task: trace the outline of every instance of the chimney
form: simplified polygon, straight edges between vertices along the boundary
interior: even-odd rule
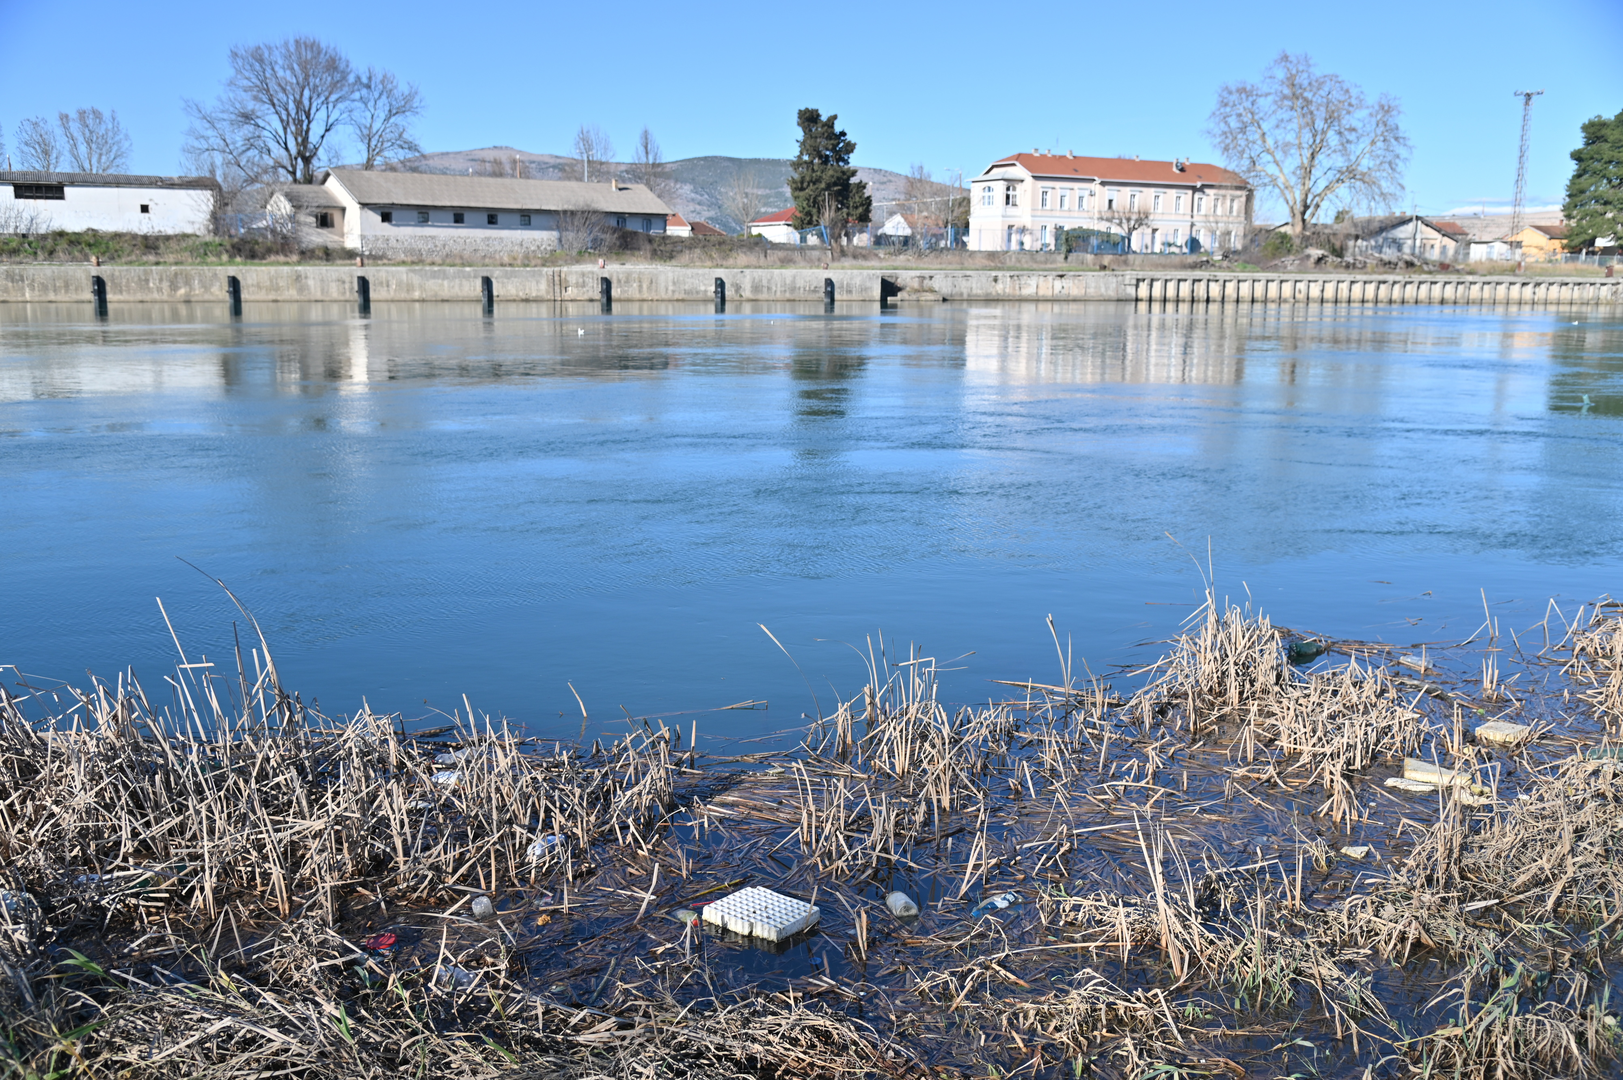
[[[1069,160],[1075,157],[1071,150],[1068,149],[1066,155]]]

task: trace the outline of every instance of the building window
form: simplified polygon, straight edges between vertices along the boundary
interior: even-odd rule
[[[333,221],[332,214],[326,211],[316,212],[315,218],[316,220],[316,227],[324,229],[328,229],[332,228]]]
[[[1107,192],[1107,204],[1106,209],[1112,211],[1116,209],[1119,196],[1119,191],[1112,189]]]
[[[1068,208],[1069,194],[1069,190],[1062,190],[1059,194],[1058,208],[1064,210]]]
[[[465,216],[464,212],[453,212],[453,224],[465,224]]]
[[[143,214],[150,214],[150,204],[143,204],[139,204],[139,212]]]
[[[991,185],[987,185],[983,187],[982,200],[982,205],[986,207],[990,207],[994,205],[993,193],[993,189]]]
[[[383,224],[391,224],[393,220],[392,211],[385,210],[380,212],[380,219]]]
[[[1138,208],[1138,192],[1129,193],[1129,202],[1128,207],[1129,211],[1136,211]]]
[[[1229,211],[1230,215],[1235,215],[1239,213],[1238,204],[1239,206],[1239,201],[1237,197],[1231,197],[1229,201]]]
[[[652,229],[652,221],[648,218],[642,218],[642,231],[646,233],[651,233]]]
[[[1040,197],[1040,208],[1047,210],[1050,206],[1051,189],[1042,189]]]
[[[1018,187],[1012,183],[1005,186],[1005,206],[1014,207],[1018,207]]]
[[[614,224],[616,228],[623,229],[627,227],[627,218],[623,215],[617,215],[614,220]]]
[[[65,200],[65,186],[61,184],[51,184],[47,183],[27,184],[20,183],[13,185],[13,199],[56,200]]]
[[[499,221],[499,215],[494,213],[490,213],[486,215],[487,219],[487,225],[497,225]]]
[[[1198,195],[1195,198],[1195,213],[1200,214],[1205,212],[1205,201],[1204,196]]]
[[[1174,212],[1180,212],[1183,210],[1183,194],[1176,194],[1174,198]]]
[[[1047,251],[1049,244],[1049,228],[1046,224],[1041,227],[1040,240],[1041,248]]]
[[[1161,193],[1154,193],[1152,201],[1152,211],[1157,212],[1161,211],[1162,197]]]
[[[1175,228],[1172,233],[1172,245],[1177,248],[1181,243],[1181,230]]]
[[[520,214],[520,226],[531,226],[531,215],[527,214]]]
[[[430,220],[430,214],[426,211],[417,211],[417,222],[420,224],[427,224]]]

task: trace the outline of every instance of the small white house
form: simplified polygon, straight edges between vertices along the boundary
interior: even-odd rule
[[[750,235],[760,235],[772,243],[795,245],[802,243],[801,236],[793,226],[793,219],[796,212],[794,206],[789,208],[762,215],[749,222],[747,226]]]
[[[1449,262],[1466,261],[1468,253],[1475,248],[1468,230],[1453,220],[1434,219],[1412,214],[1388,219],[1378,223],[1380,227],[1368,232],[1351,244],[1349,254],[1369,256],[1391,256],[1406,254],[1422,260]]]
[[[496,253],[555,250],[566,233],[571,244],[615,229],[663,235],[672,210],[645,187],[613,180],[593,183],[347,169],[334,169],[321,174],[318,185],[287,185],[271,197],[271,208],[295,215],[297,236],[303,244],[333,243],[365,253],[415,255],[477,251]]]
[[[209,234],[219,187],[212,178],[45,172],[0,172],[0,232],[82,231],[87,230],[157,234]]]

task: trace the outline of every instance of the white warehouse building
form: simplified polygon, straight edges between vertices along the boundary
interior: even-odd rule
[[[209,234],[219,188],[214,180],[204,177],[175,177],[107,174],[13,171],[0,173],[0,232],[98,231],[158,234]]]
[[[611,228],[664,235],[671,209],[644,186],[612,180],[596,183],[340,169],[323,172],[317,185],[289,185],[270,197],[270,210],[293,216],[301,245],[326,243],[370,254],[429,255],[482,249],[494,253],[557,249],[561,235]]]

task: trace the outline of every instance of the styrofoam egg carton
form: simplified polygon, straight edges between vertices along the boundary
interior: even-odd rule
[[[816,924],[820,917],[820,908],[802,901],[761,887],[747,887],[705,906],[702,911],[703,920],[739,934],[774,941],[786,939]]]

